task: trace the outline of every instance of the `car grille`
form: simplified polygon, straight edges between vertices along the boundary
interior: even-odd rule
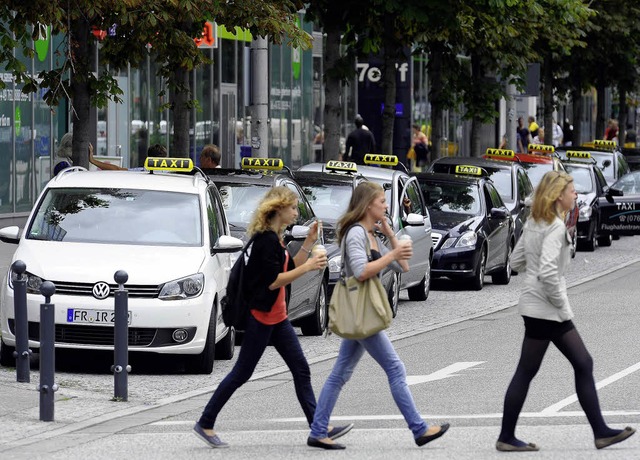
[[[56,290],[56,294],[72,295],[77,296],[93,296],[92,290],[95,283],[79,283],[59,281],[51,281],[55,284]],[[125,283],[124,287],[128,292],[128,296],[131,298],[157,298],[159,293],[159,286],[153,285],[126,285]],[[115,283],[113,284],[109,284],[110,290],[109,297],[114,297],[114,292],[120,287]]]
[[[442,238],[442,235],[438,233],[434,232],[432,232],[431,235],[434,251],[436,249]]]
[[[55,324],[55,343],[114,346],[114,328],[110,327]],[[129,346],[149,346],[153,341],[157,333],[157,329],[153,328],[134,328],[128,327],[128,342]],[[33,322],[29,322],[28,327],[30,340],[39,341],[40,337],[40,323]],[[9,319],[9,327],[11,331],[15,336],[15,323],[13,319]]]

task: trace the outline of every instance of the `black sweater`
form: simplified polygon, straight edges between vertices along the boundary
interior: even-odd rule
[[[284,270],[285,250],[280,243],[278,235],[272,230],[256,234],[251,248],[250,257],[244,274],[249,304],[249,308],[267,312],[270,311],[278,296],[279,289],[270,290],[269,287]],[[287,271],[292,270],[296,266],[290,254]]]

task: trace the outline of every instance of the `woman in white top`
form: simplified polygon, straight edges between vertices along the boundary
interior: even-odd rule
[[[593,361],[571,319],[573,315],[568,299],[564,273],[570,258],[570,240],[564,222],[564,215],[574,208],[577,196],[571,176],[563,172],[553,171],[546,173],[535,191],[530,218],[525,225],[522,236],[512,254],[511,267],[525,276],[523,291],[519,300],[518,309],[524,320],[525,331],[520,360],[505,397],[502,427],[496,446],[499,451],[536,451],[540,449],[535,444],[523,442],[515,437],[516,423],[526,398],[530,383],[537,372],[551,341],[569,361],[574,369],[577,396],[594,433],[596,447],[600,449],[624,440],[634,433],[635,429],[628,427],[623,430],[609,428],[602,417],[593,376]]]

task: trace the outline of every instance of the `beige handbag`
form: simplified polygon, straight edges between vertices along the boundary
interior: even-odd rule
[[[389,327],[392,319],[392,313],[387,295],[378,276],[374,276],[362,282],[358,280],[353,276],[347,278],[345,272],[345,241],[342,241],[342,266],[339,279],[334,288],[329,305],[329,327],[332,332],[344,338],[351,339],[363,339]],[[368,260],[371,260],[371,252],[368,239],[366,244]]]

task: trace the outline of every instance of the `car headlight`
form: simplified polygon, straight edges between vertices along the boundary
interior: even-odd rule
[[[447,238],[441,247],[441,249],[445,249],[449,248],[453,245],[456,240],[456,238]]]
[[[584,206],[580,207],[579,214],[579,220],[584,221],[588,220],[591,218],[592,212],[592,208],[589,204]]]
[[[476,245],[477,240],[477,236],[475,232],[473,231],[468,231],[463,234],[458,240],[455,246],[456,247],[472,247]]]
[[[201,272],[181,279],[168,282],[163,285],[158,298],[162,300],[175,300],[196,297],[202,293],[204,285],[204,276]]]
[[[27,271],[25,271],[22,276],[26,278],[26,289],[27,293],[34,294],[41,294],[40,287],[44,280],[38,276],[34,275]],[[12,270],[10,270],[9,285],[10,288],[13,289],[13,284],[16,279],[17,281],[17,274]]]
[[[329,269],[330,273],[339,273],[341,270],[342,263],[342,259],[341,254],[340,254],[329,259],[328,264]]]

